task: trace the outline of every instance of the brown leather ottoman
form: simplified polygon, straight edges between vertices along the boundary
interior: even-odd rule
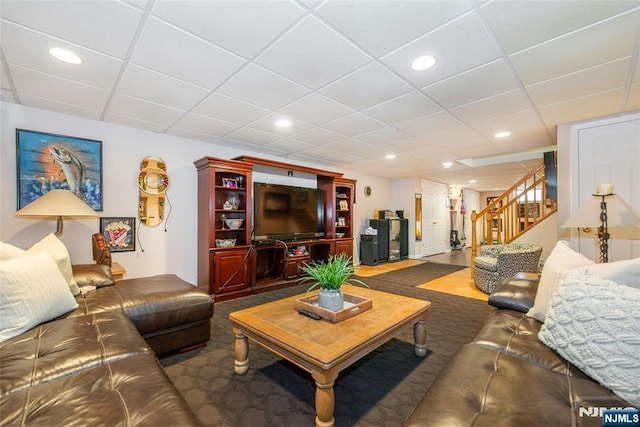
[[[116,282],[114,285],[101,287],[86,295],[77,297],[79,307],[69,315],[73,316],[117,310],[124,312],[131,320],[138,331],[157,355],[185,349],[206,343],[210,338],[210,320],[213,314],[213,301],[207,293],[172,274],[166,274],[151,277],[128,279]]]

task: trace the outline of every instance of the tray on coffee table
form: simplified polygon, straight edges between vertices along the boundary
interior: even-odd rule
[[[342,310],[334,311],[325,309],[317,305],[318,295],[314,295],[306,296],[295,301],[294,306],[295,310],[305,310],[316,314],[322,317],[322,319],[333,323],[338,323],[368,310],[372,308],[373,304],[372,300],[364,297],[355,296],[355,295],[344,294],[344,306]]]

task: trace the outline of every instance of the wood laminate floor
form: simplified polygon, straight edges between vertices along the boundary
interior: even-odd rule
[[[408,259],[397,262],[381,264],[377,266],[356,266],[356,274],[365,277],[370,277],[387,272],[409,267],[423,263],[429,262],[458,265],[468,267],[459,271],[419,285],[417,287],[485,301],[488,301],[488,295],[476,288],[473,281],[469,267],[471,250],[469,248],[461,250],[458,250],[419,259]]]

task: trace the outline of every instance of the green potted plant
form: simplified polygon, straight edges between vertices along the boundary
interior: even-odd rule
[[[306,265],[301,269],[307,275],[300,279],[300,283],[307,283],[311,282],[311,286],[306,290],[308,292],[318,287],[320,288],[318,296],[318,306],[329,310],[336,311],[343,309],[344,300],[344,296],[341,290],[341,286],[346,283],[353,284],[359,284],[369,288],[365,283],[357,279],[351,277],[354,273],[355,269],[350,258],[345,254],[331,256],[325,261],[320,262],[314,261]]]

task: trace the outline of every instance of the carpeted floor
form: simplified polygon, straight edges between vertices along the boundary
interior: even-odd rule
[[[417,265],[373,276],[377,279],[384,280],[391,283],[412,286],[416,286],[449,274],[456,272],[465,268],[464,266],[427,262]]]
[[[218,427],[313,426],[315,417],[314,400],[315,386],[309,374],[250,341],[250,371],[244,376],[235,375],[233,369],[233,336],[228,316],[233,311],[304,292],[305,287],[297,286],[216,304],[212,324],[212,338],[206,347],[186,353],[163,358],[161,362],[170,378],[205,425]],[[486,302],[417,288],[396,281],[385,280],[386,274],[374,277],[360,278],[374,289],[432,301],[427,326],[427,358],[419,358],[414,355],[412,327],[402,333],[340,374],[335,385],[336,406],[335,415],[336,426],[400,426],[420,400],[442,368],[459,347],[474,336],[491,309]],[[441,266],[429,263],[434,268]]]

